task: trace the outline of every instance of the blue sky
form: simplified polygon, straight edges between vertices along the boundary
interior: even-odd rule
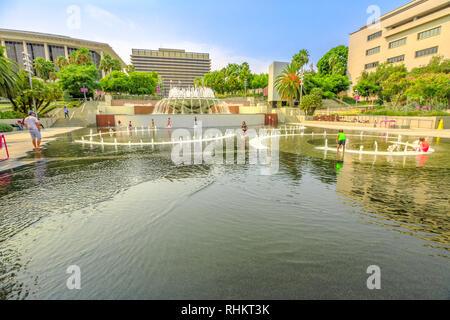
[[[46,0],[32,1],[18,0],[10,1],[0,0],[0,28],[14,29],[59,34],[84,39],[109,43],[128,64],[132,48],[150,49],[165,48],[179,48],[197,52],[210,52],[213,69],[221,68],[229,62],[238,63],[248,61],[253,72],[267,72],[269,64],[273,61],[290,61],[293,55],[303,48],[309,49],[313,63],[317,62],[329,49],[341,44],[348,45],[349,34],[366,24],[372,13],[367,13],[367,8],[372,5],[379,6],[382,15],[410,1],[408,0],[319,0],[312,1],[298,0],[157,0],[138,1],[134,0],[122,1],[111,0],[91,1],[54,1]]]

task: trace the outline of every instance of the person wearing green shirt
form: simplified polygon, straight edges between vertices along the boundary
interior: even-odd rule
[[[343,153],[345,153],[346,143],[346,136],[343,130],[339,130],[339,132],[336,138],[336,141],[338,145],[337,148],[337,154],[339,154],[340,148],[342,145],[343,147]]]

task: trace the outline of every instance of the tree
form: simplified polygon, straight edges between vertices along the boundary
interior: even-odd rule
[[[300,105],[300,108],[305,111],[306,115],[313,115],[316,109],[322,107],[322,97],[323,93],[321,89],[319,88],[315,88],[313,89],[312,89],[310,94],[304,96]]]
[[[103,91],[108,92],[115,92],[128,93],[130,90],[129,77],[126,73],[119,71],[112,71],[110,75],[100,80],[100,84],[102,88]]]
[[[447,109],[450,98],[450,74],[440,73],[429,73],[416,78],[411,78],[409,84],[406,94],[414,100],[419,102],[423,101],[431,106],[439,102],[443,104]]]
[[[309,54],[308,50],[304,49],[302,49],[297,54],[293,56],[293,58],[292,62],[294,62],[297,66],[298,70],[302,69],[305,65],[309,63]]]
[[[71,53],[69,59],[69,63],[71,64],[80,65],[84,65],[93,64],[92,60],[91,53],[88,49],[82,47],[77,50]]]
[[[17,90],[17,86],[16,83],[18,79],[18,75],[16,71],[18,67],[17,63],[9,59],[4,56],[4,51],[5,47],[0,47],[0,96],[10,99],[14,96]]]
[[[39,77],[44,80],[44,82],[49,80],[52,76],[53,79],[53,73],[56,72],[53,62],[49,61],[47,61],[43,58],[41,57],[37,57],[39,58],[34,59],[34,67],[37,73],[38,77]]]
[[[144,72],[134,72],[129,74],[129,93],[132,94],[149,94],[147,95],[155,94],[156,90],[156,87],[158,83],[158,74],[155,72],[150,73]]]
[[[275,80],[275,87],[279,95],[284,99],[289,100],[290,107],[293,107],[293,100],[299,98],[300,94],[301,86],[300,87],[301,81],[298,72],[297,65],[294,63],[289,64]]]
[[[57,70],[62,70],[63,68],[69,64],[69,60],[62,56],[58,56],[55,61],[55,66],[59,69]]]
[[[333,48],[322,57],[317,64],[318,70],[321,75],[345,75],[347,70],[348,56],[348,47],[344,46],[345,45],[340,45],[340,46]]]
[[[127,65],[126,67],[126,71],[129,75],[131,72],[136,72],[136,68],[132,65]]]
[[[71,64],[66,67],[62,70],[58,72],[58,76],[60,80],[62,88],[66,91],[73,97],[77,97],[81,98],[85,95],[81,92],[81,88],[89,88],[89,95],[92,95],[94,90],[100,89],[100,86],[98,82],[99,78],[99,73],[97,68],[91,63],[85,65]]]
[[[444,57],[440,56],[434,56],[427,65],[422,67],[414,68],[411,71],[411,75],[415,76],[419,76],[424,74],[437,73],[450,73],[450,59],[444,59]]]
[[[268,74],[262,74],[258,75],[253,75],[252,82],[251,80],[250,87],[252,89],[259,89],[266,88],[268,85]]]
[[[357,90],[360,95],[364,97],[368,97],[372,96],[380,90],[380,87],[367,80],[361,80],[357,85],[353,87],[354,92],[355,91]]]
[[[18,73],[18,78],[16,83],[17,89],[14,95],[8,98],[13,105],[14,110],[25,114],[34,107],[33,100],[34,99],[38,110],[46,107],[53,101],[62,94],[61,90],[55,89],[58,84],[54,83],[48,84],[37,78],[33,77],[32,80],[33,90],[30,86],[28,73],[24,70],[23,70]]]
[[[122,67],[120,61],[116,58],[113,59],[109,54],[105,53],[103,57],[100,62],[99,66],[100,70],[104,71],[106,75],[108,75],[113,71],[121,71]],[[130,68],[127,69],[131,70]]]

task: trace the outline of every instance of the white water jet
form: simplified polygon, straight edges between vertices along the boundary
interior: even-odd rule
[[[375,148],[375,153],[379,152],[378,151],[378,145],[377,141],[374,142]]]

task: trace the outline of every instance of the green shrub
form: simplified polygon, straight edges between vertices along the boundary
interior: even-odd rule
[[[13,127],[11,125],[4,123],[0,123],[0,132],[9,132],[13,131]]]
[[[16,111],[8,110],[10,111],[6,111],[0,112],[0,119],[22,119],[26,117],[26,115],[20,112]]]

